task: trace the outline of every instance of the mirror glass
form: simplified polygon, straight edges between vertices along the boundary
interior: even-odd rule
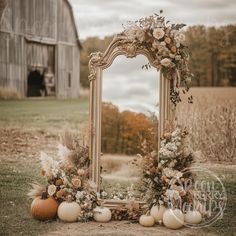
[[[151,67],[147,69],[142,67],[148,63],[148,59],[144,56],[140,55],[131,59],[124,56],[120,56],[116,58],[111,66],[103,71],[102,80],[102,101],[101,124],[101,149],[102,153],[101,160],[101,198],[121,200],[139,200],[142,192],[141,180],[142,172],[142,157],[137,154],[142,154],[142,144],[148,139],[153,139],[153,142],[157,141],[159,109],[159,80],[160,74],[155,68]]]

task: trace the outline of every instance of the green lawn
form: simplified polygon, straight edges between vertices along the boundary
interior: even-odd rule
[[[0,101],[0,127],[5,127],[3,126],[12,127],[30,128],[49,129],[59,129],[65,126],[69,126],[71,128],[77,128],[88,119],[88,98],[83,98],[78,100],[66,100],[38,99],[11,101]]]

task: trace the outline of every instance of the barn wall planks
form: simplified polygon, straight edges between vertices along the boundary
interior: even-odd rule
[[[75,98],[79,96],[80,80],[80,70],[79,66],[80,60],[80,51],[78,35],[71,6],[67,0],[7,0],[8,7],[4,12],[0,26],[0,86],[15,88],[23,98],[27,93],[27,80],[28,70],[38,66],[42,67],[46,70],[50,67],[55,74],[56,88],[56,96],[63,98]]]
[[[21,36],[17,36],[13,37],[9,34],[0,32],[0,46],[1,50],[0,57],[0,85],[4,87],[9,87],[14,89],[17,90],[22,97],[24,96],[24,86],[25,68],[26,66],[24,58],[25,56],[24,42],[24,38]]]

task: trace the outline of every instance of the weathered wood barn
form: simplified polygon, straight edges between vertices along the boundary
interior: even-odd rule
[[[80,52],[81,46],[71,4],[68,0],[0,0],[0,87],[6,87],[17,91],[21,97],[32,96],[55,96],[61,98],[75,98],[79,96],[80,80]]]

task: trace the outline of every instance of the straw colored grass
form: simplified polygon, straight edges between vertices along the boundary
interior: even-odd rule
[[[236,162],[236,88],[194,88],[189,91],[194,97],[194,104],[188,104],[185,100],[177,107],[177,120],[179,124],[187,127],[190,132],[190,137],[192,148],[197,151],[201,151],[203,158],[208,161],[217,162]]]
[[[8,100],[19,99],[20,97],[19,93],[14,89],[12,88],[8,88],[0,87],[0,100]]]

